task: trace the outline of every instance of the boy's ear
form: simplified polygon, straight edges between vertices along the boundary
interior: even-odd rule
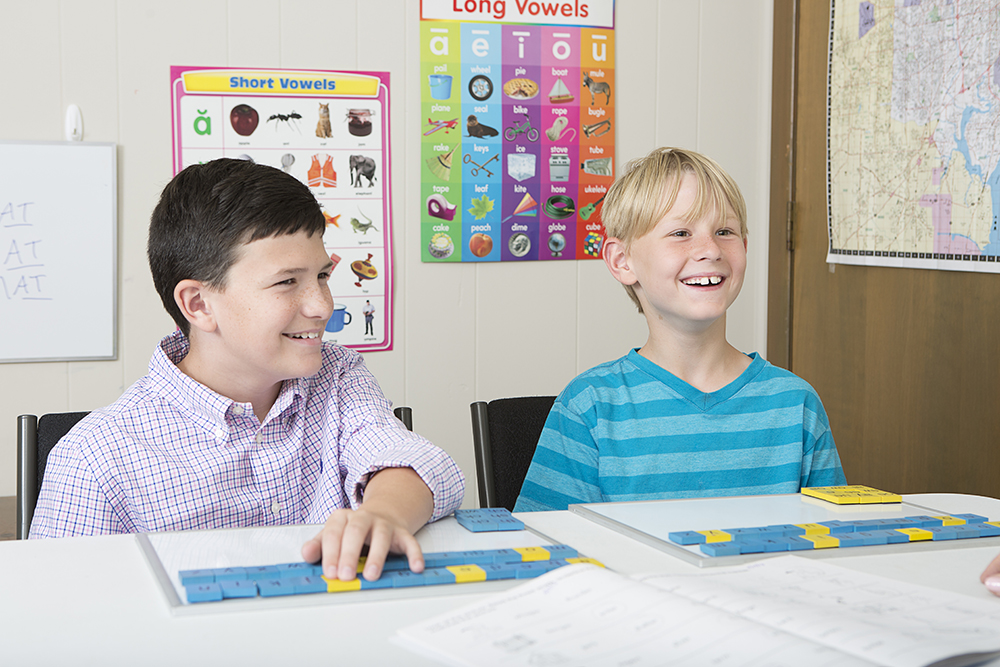
[[[624,243],[615,237],[608,237],[605,241],[602,248],[602,257],[606,265],[614,278],[624,285],[631,285],[636,283],[637,279],[632,272],[630,266],[629,256]]]
[[[205,285],[199,281],[191,279],[186,279],[179,282],[174,289],[174,298],[181,312],[191,325],[193,327],[206,332],[214,331],[217,326]]]

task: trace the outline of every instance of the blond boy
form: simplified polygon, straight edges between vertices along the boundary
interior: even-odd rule
[[[605,197],[602,218],[608,234],[602,252],[605,264],[646,318],[649,334],[646,343],[620,359],[597,366],[574,379],[558,397],[547,420],[515,509],[519,511],[564,509],[571,503],[789,493],[804,487],[843,484],[845,479],[823,405],[811,386],[788,371],[772,366],[756,353],[744,355],[726,340],[726,311],[739,294],[747,267],[747,218],[745,202],[735,181],[714,161],[690,150],[661,148],[630,164]]]

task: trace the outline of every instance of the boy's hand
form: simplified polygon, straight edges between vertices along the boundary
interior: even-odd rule
[[[994,595],[1000,596],[1000,555],[998,555],[987,567],[982,574],[980,579]]]
[[[386,557],[390,551],[407,555],[411,571],[422,572],[424,567],[422,552],[413,534],[423,526],[433,513],[433,496],[421,478],[411,468],[393,468],[383,470],[373,475],[366,486],[364,500],[357,510],[344,509],[333,512],[321,532],[302,546],[302,558],[308,562],[322,561],[324,574],[327,578],[347,581],[355,578],[361,551],[366,543],[369,547],[363,574],[368,581],[380,577]]]

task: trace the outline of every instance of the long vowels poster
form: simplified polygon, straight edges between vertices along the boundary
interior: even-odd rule
[[[519,0],[421,0],[421,254],[424,262],[471,262],[598,259],[605,234],[600,219],[601,204],[614,175],[614,154],[616,85],[614,67],[614,0],[533,1]]]
[[[327,221],[323,242],[335,265],[329,285],[336,304],[323,339],[362,351],[390,350],[393,342],[393,289],[389,107],[389,74],[381,72],[183,67],[171,67],[174,174],[189,165],[222,157],[241,158],[280,168],[307,184],[320,203]]]

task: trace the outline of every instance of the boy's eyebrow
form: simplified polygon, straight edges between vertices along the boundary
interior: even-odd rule
[[[307,267],[297,267],[291,268],[279,269],[272,274],[272,277],[277,277],[287,275],[296,275],[311,272],[311,269]],[[320,272],[327,272],[331,270],[334,265],[332,261],[328,261],[320,270]]]

